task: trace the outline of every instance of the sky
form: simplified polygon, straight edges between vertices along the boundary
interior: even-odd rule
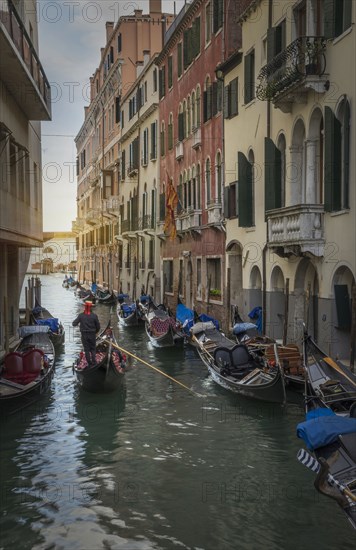
[[[43,183],[43,231],[71,231],[71,223],[76,217],[76,148],[74,140],[84,121],[84,106],[89,104],[89,80],[100,62],[100,48],[105,46],[105,21],[116,21],[123,15],[132,15],[135,9],[143,9],[143,13],[148,13],[148,0],[129,1],[125,0],[37,0],[37,16],[39,32],[39,56],[43,67],[51,86],[52,100],[52,121],[42,123],[42,161]],[[177,15],[185,0],[162,0],[162,10],[174,14],[174,3]]]

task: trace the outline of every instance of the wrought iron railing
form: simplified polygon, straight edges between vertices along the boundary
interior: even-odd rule
[[[261,100],[274,100],[280,93],[301,82],[308,76],[321,76],[325,73],[326,65],[325,55],[326,41],[325,37],[305,36],[298,38],[294,41],[285,49],[272,59],[273,60],[262,68],[258,76],[259,84],[256,90],[256,96]]]

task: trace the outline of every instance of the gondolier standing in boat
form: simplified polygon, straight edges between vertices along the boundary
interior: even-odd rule
[[[77,318],[72,323],[73,327],[80,325],[81,337],[82,342],[88,366],[89,367],[96,366],[96,334],[100,329],[100,323],[97,315],[91,311],[92,302],[86,300],[84,312],[79,314]]]

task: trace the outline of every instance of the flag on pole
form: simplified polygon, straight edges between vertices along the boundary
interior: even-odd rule
[[[178,196],[176,191],[171,181],[167,186],[166,195],[166,214],[165,219],[164,232],[169,236],[170,240],[174,240],[176,237],[176,230],[175,215],[174,211],[177,206],[178,202]]]

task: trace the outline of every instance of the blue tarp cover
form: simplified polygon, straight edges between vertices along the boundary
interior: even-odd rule
[[[59,319],[57,318],[50,318],[46,319],[36,319],[36,323],[39,325],[45,326],[49,326],[50,330],[55,333],[57,333],[59,329]]]
[[[304,440],[309,450],[313,450],[327,445],[337,440],[339,435],[344,434],[355,433],[356,438],[356,419],[338,416],[329,409],[324,408],[312,412],[312,414],[307,415],[307,420],[297,425],[297,436]]]
[[[247,322],[242,322],[244,323],[236,323],[233,328],[233,333],[236,335],[251,329],[257,329],[257,327],[255,324]]]
[[[134,304],[129,305],[125,303],[123,303],[122,305],[121,303],[121,308],[124,313],[129,314],[136,310],[136,305]]]

